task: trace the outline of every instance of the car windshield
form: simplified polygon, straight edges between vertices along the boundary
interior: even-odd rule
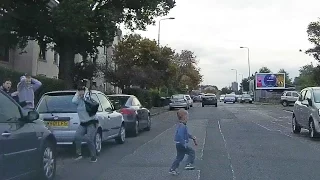
[[[46,95],[41,99],[37,108],[37,111],[40,113],[73,113],[77,112],[77,106],[73,103],[72,102],[72,98],[73,98],[75,93],[57,93],[55,94],[50,94]]]
[[[235,95],[229,94],[227,95],[225,96],[227,97],[235,97]]]
[[[315,90],[314,89],[313,94],[315,103],[320,103],[320,89],[318,90],[319,89]]]
[[[184,95],[172,95],[172,97],[170,98],[175,99],[184,99]]]
[[[111,101],[115,108],[116,109],[122,109],[120,108],[124,107],[128,100],[130,96],[108,96],[109,100]]]
[[[247,94],[243,94],[245,95],[242,95],[242,97],[247,98],[251,98],[251,96]]]

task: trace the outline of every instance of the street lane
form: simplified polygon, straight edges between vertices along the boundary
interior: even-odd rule
[[[307,136],[307,131],[303,131],[300,135],[296,135],[291,132],[291,119],[292,113],[285,111],[281,108],[268,105],[240,104],[227,104],[219,103],[217,107],[211,106],[201,107],[199,103],[189,110],[190,118],[188,125],[191,132],[197,137],[199,146],[195,147],[196,153],[196,170],[190,171],[180,170],[181,174],[177,177],[173,177],[168,174],[168,170],[175,156],[175,147],[173,141],[176,119],[176,111],[165,112],[153,118],[153,129],[149,132],[142,132],[137,138],[128,138],[126,144],[118,145],[112,142],[106,143],[97,163],[90,163],[88,157],[76,163],[70,158],[74,151],[68,150],[60,151],[61,158],[58,164],[57,179],[98,180],[120,180],[124,179],[137,180],[165,180],[169,179],[204,180],[232,180],[236,179],[245,180],[316,179],[320,174],[317,168],[319,162],[320,142],[311,140]]]

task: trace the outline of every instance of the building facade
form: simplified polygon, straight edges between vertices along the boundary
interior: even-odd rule
[[[238,82],[232,82],[231,88],[233,92],[238,92],[239,88],[238,90]]]

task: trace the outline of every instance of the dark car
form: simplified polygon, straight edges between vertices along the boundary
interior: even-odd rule
[[[143,107],[137,97],[136,97],[132,95],[120,94],[117,94],[113,95],[108,95],[109,100],[113,103],[114,107],[122,114],[124,119],[125,129],[134,136],[138,135],[140,130],[145,130],[150,131],[151,129],[151,123],[150,112],[147,108]]]
[[[50,180],[54,179],[56,168],[56,140],[53,134],[39,118],[39,114],[34,111],[26,111],[21,108],[17,102],[0,90],[0,135],[0,180],[15,179],[29,179]]]
[[[215,94],[206,94],[202,95],[202,107],[204,107],[206,105],[215,105],[216,108],[217,106],[217,98]]]

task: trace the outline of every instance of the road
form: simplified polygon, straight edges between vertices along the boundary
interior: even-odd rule
[[[142,132],[137,138],[128,138],[125,144],[119,145],[111,141],[105,144],[97,163],[90,163],[89,158],[85,158],[80,161],[73,161],[72,156],[74,152],[69,149],[61,149],[59,153],[60,157],[58,162],[57,175],[57,180],[123,180],[127,179],[134,180],[169,180],[173,179],[190,180],[289,180],[319,179],[320,175],[319,167],[320,157],[320,142],[308,139],[307,131],[303,131],[300,135],[296,135],[291,132],[291,113],[275,106],[247,104],[227,104],[219,103],[217,107],[200,107],[199,103],[189,110],[190,119],[188,123],[190,132],[197,137],[199,146],[195,147],[196,153],[196,170],[192,171],[180,170],[181,174],[177,176],[169,176],[168,170],[175,156],[175,147],[173,141],[173,136],[175,129],[176,116],[175,111],[166,112],[153,117],[153,129],[149,132]]]

